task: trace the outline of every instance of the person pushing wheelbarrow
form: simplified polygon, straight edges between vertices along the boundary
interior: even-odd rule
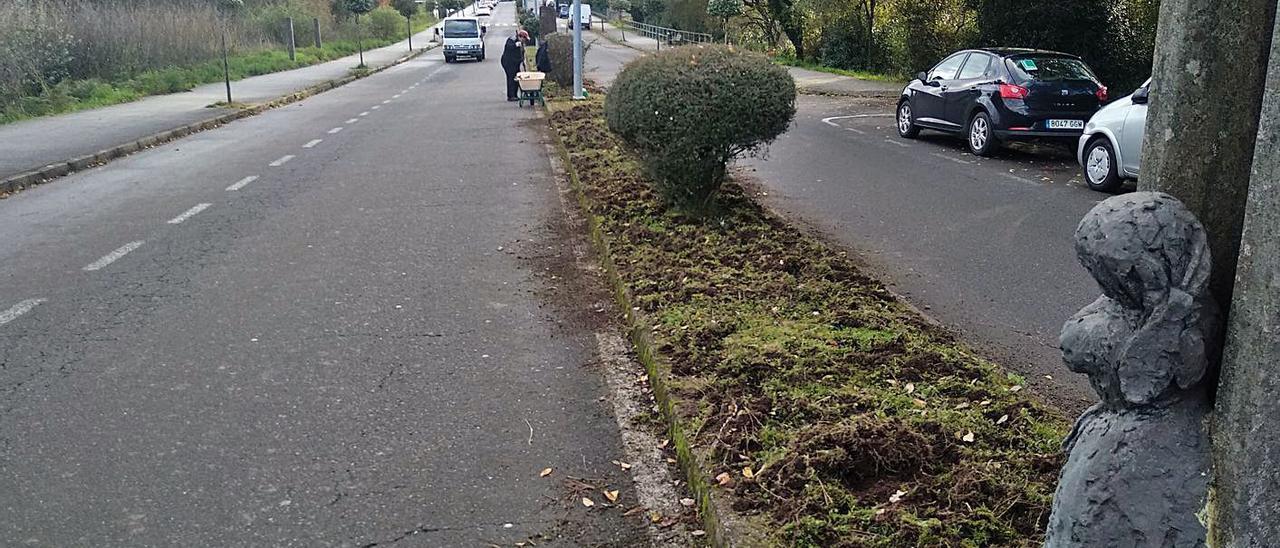
[[[519,87],[515,77],[524,65],[525,55],[524,45],[529,39],[529,34],[523,29],[519,29],[515,34],[506,40],[500,60],[506,76],[506,92],[508,101],[517,101]]]

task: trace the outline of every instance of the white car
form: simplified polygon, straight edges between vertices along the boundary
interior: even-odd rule
[[[1128,180],[1137,179],[1139,172],[1151,82],[1149,78],[1140,88],[1130,95],[1115,101],[1095,113],[1086,125],[1078,145],[1078,160],[1083,169],[1087,186],[1096,191],[1115,192]]]

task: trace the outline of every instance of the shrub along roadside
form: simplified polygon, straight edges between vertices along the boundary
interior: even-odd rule
[[[668,362],[671,389],[690,444],[734,509],[764,522],[772,544],[790,546],[1038,546],[1060,462],[1058,443],[1066,428],[1066,421],[1025,397],[1018,378],[1005,375],[905,306],[877,282],[862,275],[849,259],[764,211],[731,182],[726,186],[718,218],[692,219],[668,208],[605,122],[599,97],[582,103],[552,102],[551,126],[563,142],[591,210],[609,241],[610,257],[641,315],[651,323],[659,359]]]
[[[130,78],[109,82],[98,79],[66,80],[35,96],[19,97],[6,104],[0,104],[0,124],[33,118],[96,108],[137,100],[147,96],[188,91],[199,85],[221,81],[223,77],[222,60],[212,60],[191,65],[144,72]],[[235,80],[318,64],[358,53],[357,41],[326,41],[322,48],[300,47],[296,49],[296,60],[290,61],[286,50],[266,49],[233,54],[228,59],[231,78]],[[369,38],[362,41],[366,50],[380,48],[394,43],[406,37],[402,17],[398,33],[389,38]],[[420,32],[435,23],[435,19],[427,15],[419,15],[412,20],[414,33]]]

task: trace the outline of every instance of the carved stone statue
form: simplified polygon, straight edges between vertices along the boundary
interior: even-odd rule
[[[1060,337],[1065,364],[1073,371],[1086,374],[1102,400],[1081,414],[1063,445],[1069,456],[1060,478],[1047,531],[1045,547],[1204,547],[1206,531],[1198,515],[1206,503],[1210,467],[1208,415],[1212,407],[1201,381],[1216,358],[1220,312],[1206,288],[1212,266],[1204,228],[1182,203],[1165,193],[1141,192],[1112,197],[1088,212],[1075,234],[1078,259],[1098,282],[1103,295],[1069,319]]]

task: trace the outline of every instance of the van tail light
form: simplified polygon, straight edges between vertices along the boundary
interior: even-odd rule
[[[1097,97],[1100,102],[1106,102],[1108,99],[1108,95],[1109,91],[1107,87],[1099,84],[1099,87],[1095,93]]]
[[[1002,99],[1026,99],[1029,94],[1029,90],[1022,86],[1007,84],[1000,84],[999,89],[999,94]]]

